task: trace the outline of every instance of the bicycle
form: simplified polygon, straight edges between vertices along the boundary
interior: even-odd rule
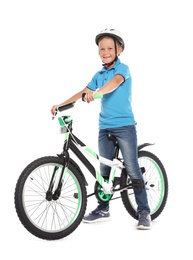
[[[81,222],[84,216],[87,205],[87,200],[90,196],[95,195],[97,199],[104,202],[112,200],[115,193],[119,192],[126,210],[133,218],[137,219],[136,209],[137,207],[135,200],[131,181],[126,172],[118,143],[115,137],[111,135],[107,136],[115,145],[115,151],[114,158],[110,160],[100,156],[89,148],[73,133],[73,112],[79,102],[84,101],[83,96],[81,99],[58,108],[55,112],[53,119],[58,118],[61,132],[64,136],[64,142],[62,152],[56,156],[47,156],[39,158],[30,163],[22,172],[17,181],[15,189],[14,199],[16,211],[20,221],[27,230],[36,237],[47,240],[55,240],[63,238],[74,232]],[[153,220],[161,214],[166,204],[168,193],[168,181],[166,172],[164,166],[157,156],[150,152],[142,149],[153,144],[149,143],[144,143],[138,146],[138,156],[140,167],[144,177],[148,198],[149,205],[151,210],[151,219]],[[84,174],[76,161],[71,156],[71,152],[81,161],[95,179],[94,192],[87,195],[87,188],[88,184]],[[109,179],[104,179],[98,170],[93,165],[88,158],[89,157],[111,167]],[[97,94],[94,98],[102,98],[102,95]],[[66,112],[63,116],[64,111]]]

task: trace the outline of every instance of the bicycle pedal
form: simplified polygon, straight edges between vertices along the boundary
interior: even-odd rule
[[[141,167],[140,169],[141,169],[142,174],[145,173],[146,169],[145,171],[145,167]]]

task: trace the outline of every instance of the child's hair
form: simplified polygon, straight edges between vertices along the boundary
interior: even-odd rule
[[[115,40],[117,44],[121,47],[122,47],[122,45],[118,40],[111,36],[104,35],[102,36],[98,39],[98,45],[100,41],[105,38],[110,38],[114,40],[114,42]]]

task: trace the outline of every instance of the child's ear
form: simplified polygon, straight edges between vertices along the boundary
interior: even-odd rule
[[[122,46],[118,45],[118,57],[122,52],[123,50]]]

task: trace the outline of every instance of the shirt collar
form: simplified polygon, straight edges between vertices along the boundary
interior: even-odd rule
[[[114,70],[120,63],[120,59],[118,58],[116,62],[113,66],[112,68],[108,69],[106,69],[105,65],[100,72],[101,73],[105,72],[109,70]]]

